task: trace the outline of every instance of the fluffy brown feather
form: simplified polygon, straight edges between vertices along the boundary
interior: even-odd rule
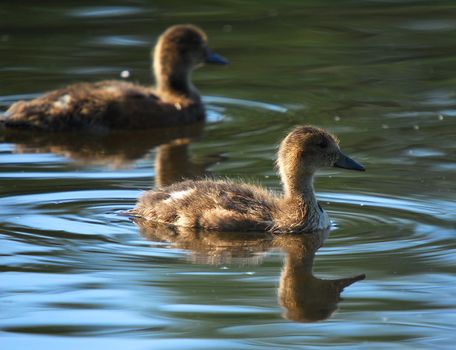
[[[168,29],[160,36],[154,51],[154,69],[157,85],[155,89],[121,81],[105,81],[93,83],[80,83],[47,93],[39,98],[29,101],[18,101],[10,107],[1,121],[5,128],[36,129],[50,131],[77,130],[83,129],[96,130],[123,128],[140,129],[191,123],[204,120],[205,112],[199,94],[191,82],[191,72],[199,65],[204,63],[211,52],[208,48],[206,34],[200,29],[191,25],[176,25]]]
[[[257,186],[230,181],[212,180],[186,181],[146,192],[138,201],[137,205],[130,213],[144,219],[178,226],[202,228],[223,231],[245,231],[254,230],[278,232],[300,232],[327,229],[330,224],[329,218],[317,202],[313,187],[313,176],[316,170],[322,167],[334,165],[342,153],[334,136],[318,128],[306,126],[294,129],[282,142],[279,148],[277,164],[284,188],[284,194],[275,194]]]

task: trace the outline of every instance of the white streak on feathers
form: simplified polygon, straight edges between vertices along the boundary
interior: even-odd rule
[[[192,194],[195,190],[194,188],[185,190],[179,191],[177,191],[170,193],[170,197],[163,201],[166,203],[169,203],[176,200],[180,200]]]

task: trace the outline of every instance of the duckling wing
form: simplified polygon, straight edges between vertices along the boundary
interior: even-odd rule
[[[258,187],[254,186],[227,181],[185,181],[164,188],[146,192],[139,200],[136,206],[130,213],[148,220],[179,226],[211,229],[221,231],[236,231],[267,230],[272,224],[272,212],[275,205],[274,199],[271,194]]]

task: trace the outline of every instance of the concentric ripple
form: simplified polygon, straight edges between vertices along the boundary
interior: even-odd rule
[[[194,72],[192,80],[203,96],[209,119],[204,127],[182,127],[150,132],[143,130],[102,135],[40,135],[36,133],[0,133],[0,343],[2,349],[14,349],[228,349],[454,349],[456,279],[454,138],[456,122],[454,39],[454,5],[451,1],[427,2],[399,1],[352,1],[286,2],[174,2],[84,3],[68,1],[25,5],[13,2],[2,3],[0,114],[16,101],[35,98],[42,93],[78,81],[121,79],[151,85],[149,51],[159,33],[171,23],[198,23],[207,31],[211,46],[232,62],[225,68],[208,66]],[[182,177],[233,177],[279,190],[281,185],[273,165],[279,140],[296,124],[314,124],[337,134],[343,152],[366,166],[365,174],[327,168],[318,173],[315,183],[318,199],[334,223],[327,237],[312,235],[270,237],[266,235],[202,234],[165,227],[144,227],[122,214],[133,206],[143,190],[177,181]]]

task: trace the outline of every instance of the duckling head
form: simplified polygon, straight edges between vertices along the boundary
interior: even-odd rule
[[[318,169],[331,166],[361,171],[365,170],[363,166],[347,156],[340,149],[337,137],[322,129],[311,126],[299,126],[290,132],[280,144],[278,154],[277,164],[281,178],[284,184],[286,194],[296,194],[303,193],[307,191],[313,191],[313,175]]]
[[[175,25],[168,28],[159,38],[153,52],[154,70],[157,82],[158,88],[170,88],[176,90],[186,90],[191,87],[190,76],[192,71],[197,67],[205,63],[220,64],[227,64],[228,60],[212,51],[208,46],[208,42],[207,35],[199,28],[189,23],[184,25]]]

